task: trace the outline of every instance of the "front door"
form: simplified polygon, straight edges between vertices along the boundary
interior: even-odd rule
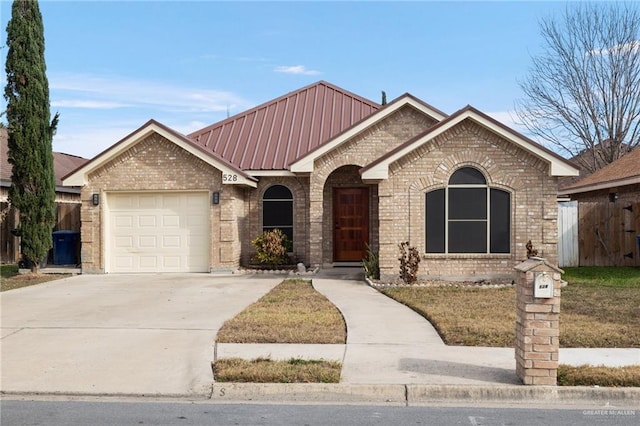
[[[333,208],[334,220],[334,262],[345,262],[362,261],[366,256],[369,233],[369,189],[360,187],[358,188],[334,188],[333,198],[334,210]]]

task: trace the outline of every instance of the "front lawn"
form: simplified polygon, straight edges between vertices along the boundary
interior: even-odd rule
[[[30,273],[22,274],[18,274],[18,265],[12,264],[4,264],[0,266],[0,291],[6,291],[43,283],[72,276],[68,274],[34,274]]]
[[[318,344],[344,344],[346,340],[346,325],[340,312],[332,303],[314,289],[310,281],[298,279],[287,279],[277,286],[255,303],[251,305],[234,318],[224,323],[217,335],[217,341],[221,343],[289,343]]]
[[[314,289],[310,281],[298,279],[287,279],[275,287],[258,301],[248,307],[235,317],[224,323],[217,335],[217,343],[281,343],[316,344],[346,344],[346,325],[340,312],[331,302]],[[249,361],[235,358],[223,358],[215,361],[212,366],[215,380],[219,382],[290,383],[336,383],[340,381],[341,363],[332,361],[292,359],[288,360],[273,360],[266,358],[260,358]]]
[[[341,363],[333,361],[292,359],[281,361],[275,361],[265,358],[260,358],[250,361],[234,358],[217,360],[213,365],[214,376],[217,382],[240,382],[263,383],[336,383],[340,382]]]
[[[563,278],[570,283],[561,292],[560,337],[560,347],[640,347],[640,270],[636,268],[568,268]],[[514,342],[515,306],[515,288],[487,288],[423,287],[393,287],[380,290],[385,294],[410,307],[430,320],[448,345],[512,347]]]

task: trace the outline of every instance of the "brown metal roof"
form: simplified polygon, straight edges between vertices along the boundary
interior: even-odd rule
[[[619,181],[634,178],[640,178],[640,148],[635,148],[634,150],[626,154],[620,158],[573,184],[563,189],[562,192],[569,194],[576,192],[583,192],[593,186],[594,187],[609,184],[614,187]]]
[[[71,171],[83,165],[89,160],[81,157],[57,152],[53,152],[54,168],[54,173],[57,186],[61,186],[61,178]],[[12,166],[8,161],[8,134],[6,128],[0,128],[0,180],[11,182]]]
[[[296,160],[379,109],[380,105],[324,81],[320,81],[275,99],[188,135],[196,143],[205,149],[213,152],[244,170],[286,170],[289,164]]]

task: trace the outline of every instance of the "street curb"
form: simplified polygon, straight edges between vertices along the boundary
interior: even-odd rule
[[[336,405],[358,405],[417,406],[442,405],[457,406],[478,405],[498,406],[507,405],[553,407],[561,408],[581,406],[585,408],[596,409],[600,407],[621,408],[640,410],[640,387],[618,388],[535,386],[513,385],[496,386],[474,385],[368,384],[354,384],[292,383],[288,384],[266,383],[213,383],[212,393],[205,395],[198,393],[176,394],[97,393],[75,392],[14,392],[0,391],[0,399],[33,398],[40,400],[62,399],[81,400],[90,399],[135,400],[140,399],[170,401],[187,400],[191,402],[238,403],[274,403],[279,404],[296,403]]]
[[[378,384],[337,384],[303,383],[278,384],[270,383],[214,383],[211,399],[218,402],[230,401],[275,402],[305,402],[346,404],[353,403],[369,403],[413,406],[437,403],[473,403],[484,402],[529,404],[534,403],[542,403],[552,405],[563,405],[570,404],[636,406],[640,408],[640,388],[559,387],[553,386],[539,386],[509,385],[501,386],[396,384],[392,385]]]
[[[280,402],[305,402],[346,404],[353,403],[381,403],[406,406],[406,385],[366,384],[362,385],[356,384],[293,383],[282,384],[268,383],[214,383],[211,399],[218,402],[227,401]]]
[[[640,388],[636,387],[622,388],[608,388],[575,386],[570,387],[554,386],[531,386],[517,385],[495,386],[451,385],[407,385],[407,405],[418,405],[426,403],[448,401],[474,401],[515,402],[519,403],[526,402],[543,402],[548,404],[589,403],[604,403],[640,406]]]

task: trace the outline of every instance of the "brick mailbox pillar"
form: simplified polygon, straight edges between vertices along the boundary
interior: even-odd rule
[[[559,347],[559,324],[561,275],[563,271],[555,266],[548,264],[545,259],[533,257],[515,266],[517,273],[517,285],[516,290],[517,306],[515,354],[516,362],[516,374],[524,385],[557,385],[557,375]]]

